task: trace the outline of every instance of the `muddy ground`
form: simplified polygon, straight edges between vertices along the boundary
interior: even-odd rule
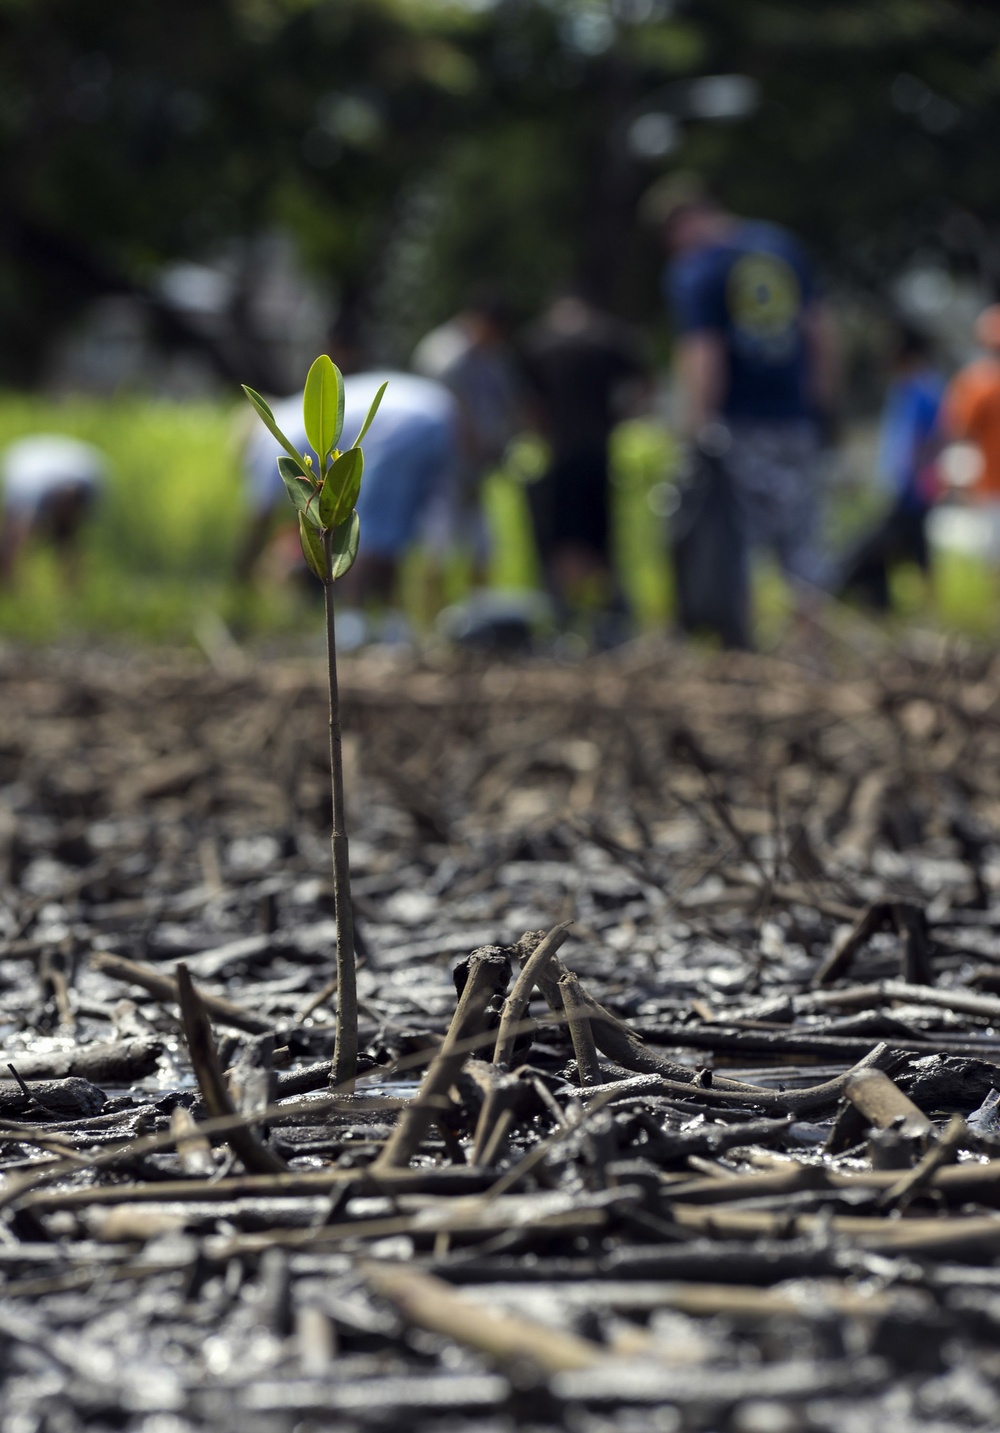
[[[572,667],[370,655],[343,665],[363,1059],[355,1093],[328,1092],[334,993],[325,688],[318,664],[100,652],[0,652],[0,921],[5,1080],[0,1081],[0,1353],[3,1432],[372,1429],[732,1430],[736,1433],[998,1427],[1000,1292],[1000,667],[986,656],[928,639],[905,654],[853,653],[826,679],[774,660],[698,656],[657,642]],[[439,1054],[450,1024],[458,1053]]]

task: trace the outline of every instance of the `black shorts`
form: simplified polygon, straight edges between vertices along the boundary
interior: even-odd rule
[[[544,562],[557,547],[571,545],[584,548],[605,559],[609,556],[610,529],[608,451],[604,448],[555,457],[546,473],[528,489],[530,511],[538,550]]]

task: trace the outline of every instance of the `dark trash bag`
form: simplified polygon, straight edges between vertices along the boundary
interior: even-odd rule
[[[670,545],[675,579],[677,618],[680,628],[687,633],[710,632],[718,635],[726,648],[751,649],[749,576],[745,539],[731,479],[721,458],[696,449],[690,455],[689,468],[679,485],[679,506],[670,521]]]

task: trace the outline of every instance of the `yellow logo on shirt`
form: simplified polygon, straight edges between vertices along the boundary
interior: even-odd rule
[[[747,336],[765,344],[772,344],[787,338],[801,311],[802,295],[799,279],[790,264],[780,257],[762,252],[746,253],[736,261],[729,274],[727,286],[727,301],[734,325]]]

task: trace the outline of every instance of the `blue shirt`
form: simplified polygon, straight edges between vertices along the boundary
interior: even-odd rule
[[[888,391],[880,428],[879,471],[882,484],[895,499],[912,508],[927,507],[928,497],[921,491],[920,474],[931,458],[930,448],[935,432],[944,389],[943,378],[930,368],[894,380]]]
[[[760,420],[791,420],[813,416],[803,317],[816,292],[809,266],[797,242],[782,228],[761,222],[739,222],[723,240],[679,256],[667,270],[666,290],[678,329],[683,335],[709,331],[723,339],[728,365],[728,378],[721,411],[727,417]]]

